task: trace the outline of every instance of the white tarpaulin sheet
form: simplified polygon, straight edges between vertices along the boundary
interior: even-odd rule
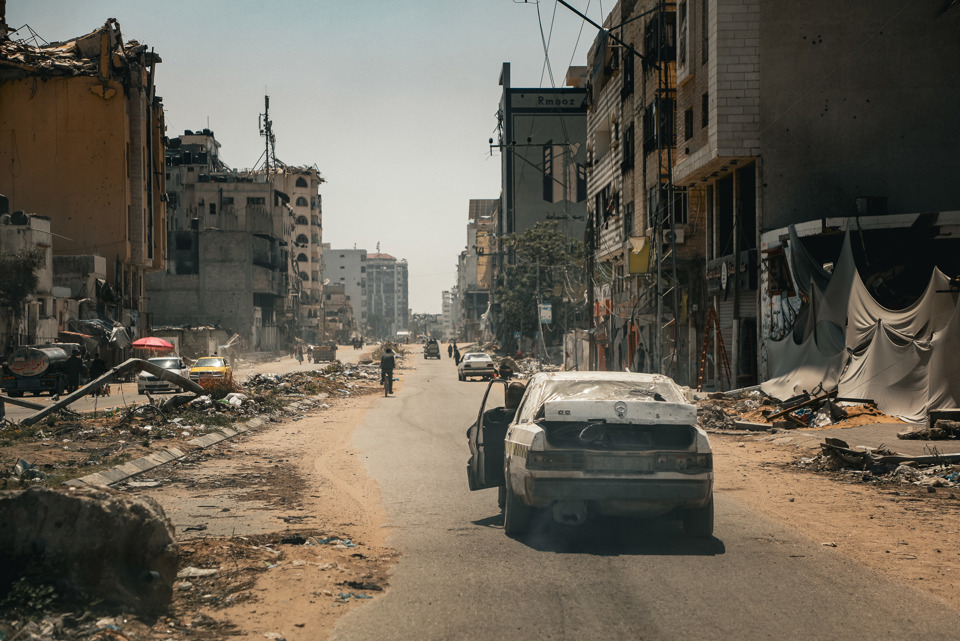
[[[809,296],[810,304],[806,318],[798,318],[796,330],[781,340],[768,342],[767,349],[771,378],[761,386],[764,392],[782,400],[806,391],[839,389],[839,396],[874,400],[883,412],[912,421],[923,421],[930,410],[960,405],[960,318],[957,292],[949,291],[947,276],[935,269],[923,294],[914,304],[903,310],[887,310],[872,297],[858,273],[847,234],[835,269],[824,288],[823,276],[791,229],[791,268],[806,278],[806,283],[797,286]]]

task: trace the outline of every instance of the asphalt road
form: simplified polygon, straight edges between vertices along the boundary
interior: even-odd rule
[[[396,397],[377,399],[354,435],[354,445],[367,456],[369,472],[380,482],[392,532],[389,544],[402,552],[387,594],[343,617],[333,635],[340,640],[567,639],[691,639],[704,640],[801,639],[955,639],[960,620],[958,613],[924,594],[847,560],[839,552],[757,516],[729,495],[718,493],[716,538],[701,542],[682,537],[679,524],[667,521],[604,520],[572,529],[538,521],[529,535],[519,540],[505,536],[494,490],[468,492],[465,474],[467,450],[464,432],[475,416],[486,383],[458,382],[453,364],[444,353],[441,361],[408,358],[417,370],[401,370]]]

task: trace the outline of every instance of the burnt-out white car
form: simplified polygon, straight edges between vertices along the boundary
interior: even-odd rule
[[[515,414],[500,409],[502,394],[493,388],[500,380],[491,381],[476,423],[467,431],[471,456],[467,466],[470,490],[499,487],[506,534],[524,534],[534,510],[549,510],[556,522],[579,525],[592,514],[653,517],[665,515],[680,518],[687,534],[700,537],[712,536],[714,520],[712,451],[706,433],[697,426],[696,407],[686,401],[680,388],[668,377],[650,374],[611,372],[538,373],[531,378]]]

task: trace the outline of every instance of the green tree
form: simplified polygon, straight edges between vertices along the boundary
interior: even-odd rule
[[[584,297],[584,247],[582,242],[570,239],[559,230],[556,222],[540,222],[521,233],[505,238],[504,245],[508,257],[496,288],[496,296],[501,305],[500,323],[498,333],[502,346],[511,351],[517,347],[513,332],[519,332],[530,338],[538,331],[539,303],[551,303],[553,323],[543,325],[544,339],[548,346],[561,342],[564,330],[576,326],[588,317]]]

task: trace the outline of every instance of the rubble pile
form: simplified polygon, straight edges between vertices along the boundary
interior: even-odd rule
[[[960,438],[960,421],[956,421],[947,419],[940,419],[935,421],[932,426],[918,426],[901,432],[897,435],[899,439],[908,440],[946,440]]]
[[[368,382],[380,382],[379,364],[344,364],[336,361],[323,370],[296,372],[281,375],[272,373],[251,375],[247,378],[243,385],[244,389],[253,394],[265,395],[275,393],[285,397],[296,396],[315,396],[322,393],[331,396],[349,396],[363,391],[371,387]]]
[[[819,472],[836,472],[853,480],[866,483],[911,485],[931,488],[946,487],[957,487],[960,483],[960,455],[936,455],[910,457],[896,454],[884,449],[852,449],[844,441],[837,439],[825,439],[817,456],[800,458],[793,462],[797,467]]]
[[[701,428],[724,430],[738,429],[759,430],[793,429],[803,427],[849,426],[874,422],[896,422],[878,410],[872,401],[846,400],[836,400],[836,391],[814,395],[805,393],[782,402],[765,394],[759,389],[748,389],[722,393],[713,393],[698,401],[698,422]]]

